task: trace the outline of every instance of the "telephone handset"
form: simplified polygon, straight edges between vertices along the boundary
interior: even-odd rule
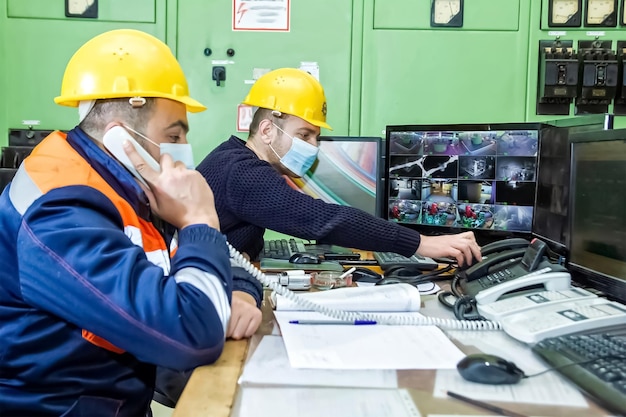
[[[626,320],[626,306],[600,297],[586,297],[588,298],[575,300],[538,307],[534,309],[503,317],[501,322],[505,332],[512,337],[520,341],[531,344],[536,343],[546,338],[559,336],[597,328],[623,324]]]
[[[459,269],[459,274],[469,281],[479,278],[486,275],[490,266],[498,264],[505,261],[512,262],[517,262],[525,253],[531,242],[522,238],[514,238],[493,242],[481,248],[482,261],[464,269]]]
[[[570,287],[570,277],[565,267],[561,265],[551,263],[546,255],[547,245],[539,239],[535,239],[531,242],[517,238],[496,242],[480,249],[484,257],[482,261],[464,270],[459,271],[455,274],[460,280],[460,284],[464,294],[474,298],[477,302],[488,303],[495,301],[504,294],[529,287],[543,287],[549,290],[562,290]]]
[[[598,298],[596,295],[582,288],[572,287],[567,289],[553,291],[549,290],[541,291],[526,291],[515,296],[504,298],[488,304],[478,303],[476,306],[480,315],[488,320],[501,321],[505,316],[521,313],[543,307],[567,302],[594,298]]]
[[[339,320],[370,320],[381,324],[396,325],[434,325],[449,329],[497,330],[501,328],[499,323],[488,321],[476,321],[452,320],[430,317],[408,315],[404,316],[390,316],[371,313],[362,313],[339,310],[315,303],[301,297],[267,276],[227,242],[231,258],[251,275],[265,286],[308,310],[313,310]],[[103,142],[106,149],[138,179],[147,185],[126,154],[122,145],[125,140],[129,140],[138,152],[154,170],[160,171],[160,166],[132,137],[123,127],[117,126],[110,129],[103,137]]]
[[[160,171],[160,165],[143,147],[138,144],[134,138],[130,135],[126,129],[121,126],[114,126],[105,133],[103,137],[103,143],[106,149],[123,165],[131,172],[131,174],[145,185],[149,186],[133,165],[123,148],[124,141],[127,140],[135,147],[135,149],[151,168],[156,171]]]

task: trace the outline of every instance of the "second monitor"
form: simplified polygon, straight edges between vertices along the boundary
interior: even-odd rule
[[[311,169],[302,178],[290,180],[292,185],[307,194],[330,203],[345,205],[357,208],[376,216],[381,216],[383,191],[382,182],[382,138],[374,137],[321,136],[318,138],[319,146],[318,159]]]
[[[541,124],[535,123],[512,124],[387,126],[387,215],[390,220],[409,226],[417,226],[419,230],[444,233],[453,229],[482,231],[482,235],[486,236],[494,232],[498,235],[530,235],[532,224],[536,188],[537,154]]]

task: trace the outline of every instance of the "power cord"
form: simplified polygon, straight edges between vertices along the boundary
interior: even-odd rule
[[[462,294],[458,288],[460,280],[459,276],[455,276],[451,282],[450,291],[443,291],[438,294],[438,301],[447,308],[451,309],[458,320],[468,320],[472,321],[479,320],[486,320],[478,312],[478,311],[474,297]]]
[[[393,267],[385,271],[384,278],[378,281],[375,285],[383,285],[401,283],[407,283],[416,286],[422,283],[431,281],[448,279],[448,275],[443,277],[441,275],[453,269],[453,265],[447,265],[446,267],[429,272],[423,274],[421,271],[414,268],[403,266]]]

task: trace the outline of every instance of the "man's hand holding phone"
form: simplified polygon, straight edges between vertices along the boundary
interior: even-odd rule
[[[153,169],[137,151],[129,139],[123,142],[124,151],[137,171],[148,185],[149,189],[145,190],[154,213],[164,220],[180,229],[193,224],[207,224],[219,231],[219,221],[214,202],[214,197],[211,189],[201,174],[194,170],[187,169],[182,162],[176,162],[167,154],[163,154],[160,159],[160,172]]]

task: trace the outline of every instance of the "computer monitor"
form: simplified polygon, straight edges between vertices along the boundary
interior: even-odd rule
[[[572,187],[570,216],[571,228],[571,242],[569,266],[573,279],[582,281],[603,292],[610,298],[626,304],[626,192],[626,129],[613,130],[575,134],[571,136],[572,146]]]
[[[311,196],[331,203],[355,207],[375,216],[381,217],[383,189],[382,179],[383,154],[382,137],[320,136],[318,140],[319,144],[319,154],[316,162],[303,178],[291,180],[294,187]]]
[[[531,232],[536,190],[537,153],[542,125],[538,123],[509,123],[505,124],[433,125],[386,126],[386,182],[387,218],[425,233],[439,234],[473,230],[481,244],[508,237],[530,237]]]
[[[569,137],[576,133],[613,129],[614,115],[606,114],[595,114],[579,116],[546,122],[546,126],[541,130],[538,157],[537,191],[532,230],[534,236],[546,242],[552,250],[568,258],[570,242],[569,223],[568,213],[570,194],[570,168],[571,158]]]

